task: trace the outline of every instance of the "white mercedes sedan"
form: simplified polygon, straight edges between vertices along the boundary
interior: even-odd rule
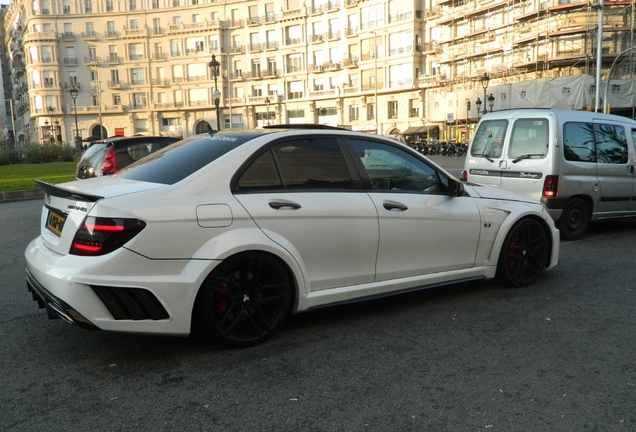
[[[496,278],[508,286],[521,287],[533,283],[543,271],[557,265],[559,249],[558,231],[542,204],[498,189],[463,183],[415,151],[393,139],[314,125],[286,125],[255,130],[201,135],[173,144],[112,175],[56,185],[38,182],[45,193],[40,235],[27,246],[27,287],[51,318],[61,318],[84,327],[114,331],[188,336],[194,327],[225,344],[240,346],[256,344],[273,335],[290,313],[460,282]]]

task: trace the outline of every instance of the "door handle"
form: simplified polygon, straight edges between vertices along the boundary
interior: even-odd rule
[[[384,204],[383,202],[383,206],[386,210],[393,211],[404,211],[408,210],[408,207],[403,204],[392,202],[385,202]]]
[[[272,208],[278,210],[296,210],[301,208],[301,205],[297,203],[291,202],[270,202],[269,205]]]

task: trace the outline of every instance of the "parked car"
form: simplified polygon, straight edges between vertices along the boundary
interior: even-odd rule
[[[89,148],[85,151],[77,165],[76,174],[76,179],[82,179],[105,175],[110,175],[138,160],[162,148],[179,140],[180,139],[175,137],[155,136],[135,136],[131,137],[115,137],[97,141],[91,144]]]
[[[636,202],[633,191],[636,186],[634,167],[636,163],[636,121],[620,116],[573,110],[531,109],[518,109],[494,112],[484,115],[477,127],[465,161],[464,180],[484,184],[491,184],[543,202],[560,229],[561,236],[567,240],[577,240],[583,236],[591,220],[636,216]]]
[[[326,306],[465,281],[496,278],[515,288],[533,283],[543,271],[557,264],[559,249],[558,231],[542,204],[495,188],[465,185],[410,147],[391,139],[341,129],[294,125],[248,131],[226,132],[189,138],[167,147],[111,176],[53,185],[39,182],[46,194],[40,235],[26,248],[27,286],[50,317],[60,317],[84,327],[127,332],[188,335],[195,324],[210,336],[230,345],[245,346],[261,342],[275,332],[287,315]]]

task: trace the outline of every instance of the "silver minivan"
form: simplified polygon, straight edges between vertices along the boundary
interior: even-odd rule
[[[636,139],[636,121],[624,117],[583,111],[542,109],[515,109],[488,113],[480,120],[470,144],[462,175],[464,181],[493,185],[542,201],[561,230],[561,237],[568,240],[578,240],[585,232],[590,221],[599,219],[636,216],[636,186],[634,146]]]

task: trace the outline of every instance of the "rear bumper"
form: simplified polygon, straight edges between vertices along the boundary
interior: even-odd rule
[[[87,329],[99,329],[87,319],[80,314],[62,300],[56,297],[46,290],[27,269],[27,277],[26,281],[28,290],[32,293],[33,300],[37,302],[40,308],[45,308],[49,319],[62,319],[69,323],[74,324]]]
[[[218,261],[202,260],[152,260],[123,248],[101,257],[82,257],[58,254],[47,248],[40,236],[30,243],[25,252],[27,275],[27,287],[40,307],[46,309],[49,318],[60,318],[85,328],[96,328],[110,331],[172,335],[188,335],[191,330],[191,316],[196,295],[205,278]]]

